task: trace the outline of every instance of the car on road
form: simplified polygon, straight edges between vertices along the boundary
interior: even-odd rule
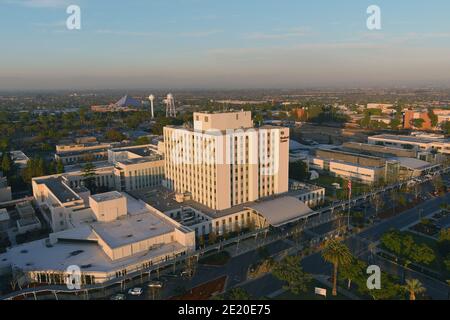
[[[150,282],[148,285],[149,288],[157,288],[159,289],[163,287],[163,282],[159,281],[152,281],[154,282]]]
[[[113,295],[110,300],[126,300],[126,296],[123,294],[115,294],[117,295]]]
[[[185,278],[188,277],[189,277],[193,274],[189,271],[182,271],[180,274],[180,276]]]
[[[143,291],[143,289],[141,288],[131,288],[133,289],[129,289],[128,294],[134,296],[138,296],[142,295]]]

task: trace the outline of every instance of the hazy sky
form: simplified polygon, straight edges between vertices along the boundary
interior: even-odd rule
[[[0,90],[54,89],[181,88],[292,88],[330,86],[450,85],[450,0],[313,0],[129,0],[125,1],[105,0],[0,0]],[[71,31],[66,29],[66,8],[70,3],[81,6],[81,30]],[[366,28],[367,7],[373,4],[381,6],[382,31],[371,31]]]

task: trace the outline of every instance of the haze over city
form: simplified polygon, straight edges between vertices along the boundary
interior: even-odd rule
[[[2,40],[0,90],[174,88],[187,89],[200,88],[204,89],[335,87],[376,86],[437,86],[448,87],[450,83],[450,22],[448,18],[450,3],[444,0],[432,1],[433,5],[423,1],[392,1],[380,0],[375,3],[381,8],[382,29],[371,31],[366,28],[367,8],[374,1],[319,1],[311,2],[291,0],[279,1],[208,1],[200,0],[166,1],[130,1],[126,3],[114,1],[75,1],[81,7],[81,30],[66,29],[66,7],[74,1],[58,0],[1,0],[0,5],[0,36]]]
[[[309,306],[315,317],[329,311],[336,315],[340,305],[346,317],[364,316],[347,304],[327,303],[333,300],[411,300],[450,300],[450,5],[448,0],[419,1],[357,0],[338,1],[274,0],[143,0],[126,1],[86,0],[0,0],[0,300],[54,300],[58,306],[64,300],[109,301],[126,300],[145,301],[145,314],[191,319],[212,319],[237,316],[279,319],[283,311],[302,315]],[[134,307],[123,309],[129,318],[139,314]],[[374,305],[369,313],[388,313]],[[15,313],[34,309],[11,306]],[[308,301],[322,302],[322,308]],[[71,307],[58,314],[63,317]]]

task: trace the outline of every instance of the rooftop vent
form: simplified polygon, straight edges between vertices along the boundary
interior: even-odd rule
[[[74,251],[70,253],[70,256],[76,256],[84,252],[83,250],[76,250],[78,251]]]

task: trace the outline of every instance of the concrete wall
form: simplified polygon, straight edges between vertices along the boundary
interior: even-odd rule
[[[233,129],[245,128],[249,128],[253,127],[253,123],[250,111],[240,111],[239,112],[217,113],[218,114],[210,113],[193,113],[194,125],[194,129],[204,131],[214,129],[222,130]]]
[[[126,197],[122,196],[123,197],[107,200],[101,201],[97,201],[92,197],[89,198],[89,204],[94,213],[98,222],[107,222],[114,221],[122,217],[127,215],[127,201]]]
[[[385,159],[374,157],[360,155],[348,153],[336,150],[323,150],[319,149],[315,152],[317,156],[324,159],[333,160],[343,161],[348,163],[357,164],[363,166],[371,166],[380,167],[385,165]]]

